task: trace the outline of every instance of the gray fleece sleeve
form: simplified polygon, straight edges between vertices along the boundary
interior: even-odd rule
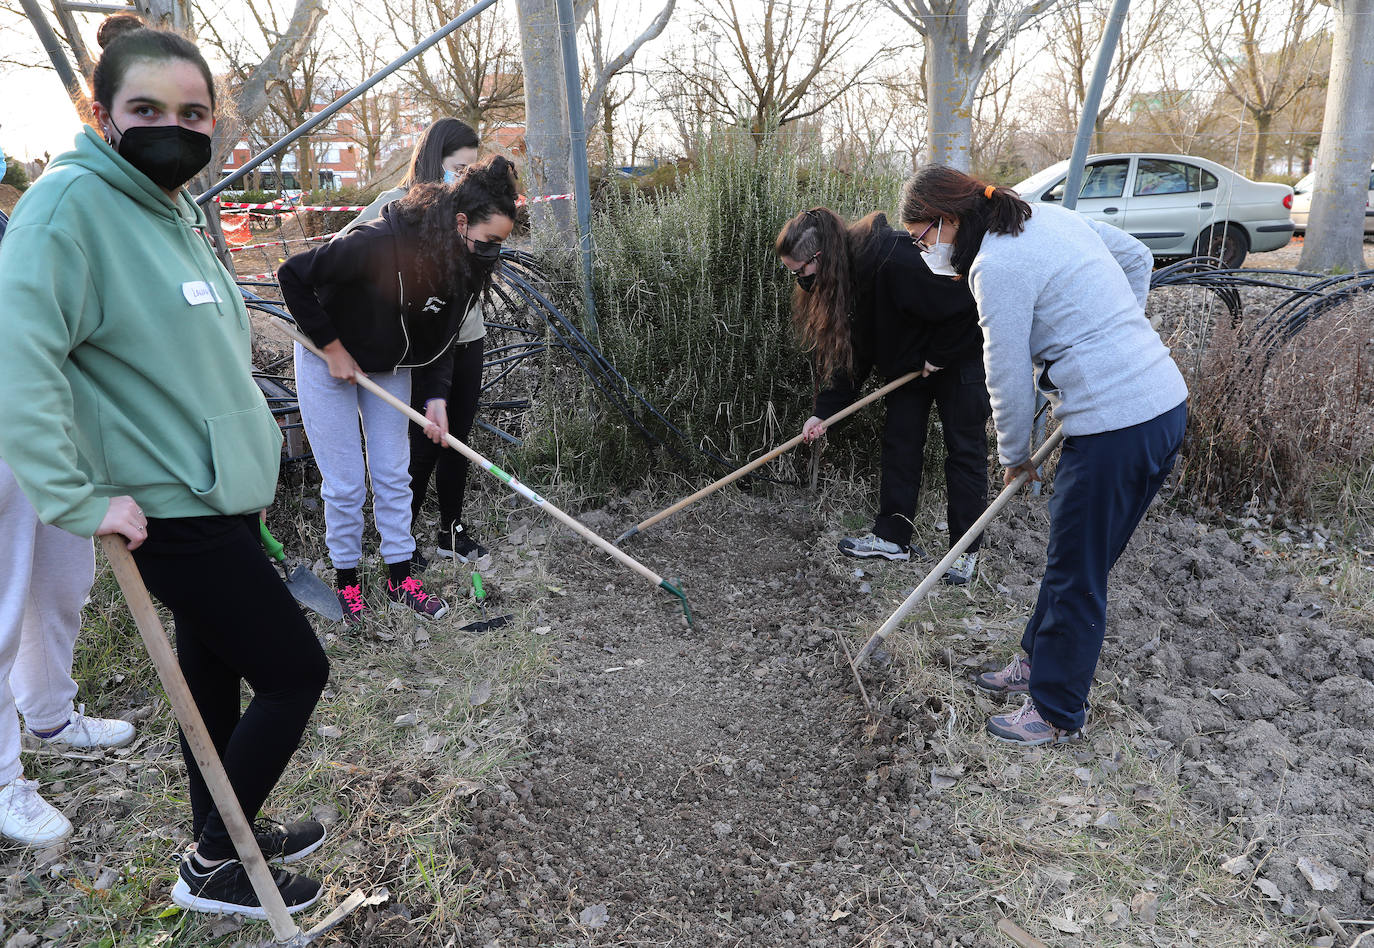
[[[1036,291],[1026,283],[1015,267],[980,257],[974,262],[969,275],[969,284],[974,296],[984,337],[984,357],[987,383],[998,441],[999,460],[1004,466],[1012,467],[1029,460],[1035,404],[1033,364],[1030,349],[1030,338],[1036,300]]]
[[[1100,221],[1084,217],[1095,230],[1124,272],[1142,311],[1146,306],[1154,260],[1152,252],[1139,240],[1115,226]]]

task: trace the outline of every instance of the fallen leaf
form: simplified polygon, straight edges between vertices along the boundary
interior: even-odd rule
[[[1140,921],[1142,925],[1153,926],[1158,912],[1158,897],[1155,893],[1139,892],[1132,898],[1131,911]]]
[[[543,636],[550,634],[552,630],[550,626],[544,625],[546,626],[537,626],[532,629],[533,634]]]
[[[1338,889],[1342,878],[1341,874],[1328,864],[1319,859],[1314,859],[1304,856],[1297,859],[1297,867],[1313,889],[1317,891],[1334,891]]]
[[[493,683],[488,679],[484,679],[474,686],[469,697],[469,702],[471,706],[476,707],[483,705],[489,701],[492,695]]]
[[[607,923],[609,916],[606,906],[602,903],[585,907],[579,915],[579,922],[587,927],[596,928],[602,927]]]
[[[1256,879],[1255,884],[1262,894],[1271,901],[1282,902],[1282,896],[1277,884],[1266,878],[1261,877]]]
[[[1253,865],[1249,859],[1243,855],[1239,855],[1226,860],[1220,864],[1220,868],[1224,871],[1232,875],[1239,876],[1247,875],[1251,873],[1253,869]]]
[[[832,914],[830,921],[837,921],[850,916],[850,912],[840,909],[836,909]]]
[[[448,737],[441,735],[435,735],[427,738],[423,743],[422,748],[422,752],[426,754],[436,753],[442,750],[448,743]]]
[[[1083,927],[1067,917],[1052,917],[1048,920],[1050,925],[1061,932],[1068,934],[1077,934],[1083,932]]]
[[[339,727],[332,725],[326,725],[318,728],[317,732],[322,738],[331,739],[342,738],[343,732]]]
[[[412,711],[398,716],[393,722],[395,727],[402,728],[415,727],[418,723],[418,715]]]

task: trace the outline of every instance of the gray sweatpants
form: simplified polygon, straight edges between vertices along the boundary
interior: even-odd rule
[[[416,546],[411,531],[411,494],[409,468],[408,418],[369,391],[330,376],[327,363],[296,343],[294,353],[297,392],[303,425],[323,480],[321,492],[325,507],[326,543],[334,568],[356,568],[362,555],[363,511],[369,475],[373,494],[374,523],[380,535],[382,559],[389,564],[409,560]],[[410,369],[386,373],[369,373],[369,379],[408,405],[410,397]],[[359,417],[366,442],[365,455],[359,431]]]
[[[19,725],[16,706],[30,729],[48,731],[66,724],[72,713],[77,687],[71,676],[74,646],[81,625],[81,611],[94,579],[94,554],[92,540],[41,522],[5,463],[0,460],[0,787],[22,776]]]

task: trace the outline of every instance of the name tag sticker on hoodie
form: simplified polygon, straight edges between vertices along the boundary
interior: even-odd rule
[[[187,302],[193,306],[211,303],[220,303],[222,301],[214,286],[204,281],[191,281],[182,284],[182,292]]]

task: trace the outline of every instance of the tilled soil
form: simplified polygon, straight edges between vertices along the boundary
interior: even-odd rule
[[[832,628],[877,626],[887,611],[852,577],[853,563],[832,552],[837,530],[802,497],[746,498],[665,524],[630,542],[629,550],[656,570],[683,580],[701,627],[690,631],[668,598],[555,531],[546,556],[550,577],[567,592],[544,603],[556,666],[523,700],[531,722],[528,761],[501,786],[478,796],[463,854],[477,867],[481,897],[460,922],[472,944],[739,944],[744,945],[989,944],[959,908],[979,886],[970,874],[981,855],[953,806],[930,784],[948,722],[937,696],[904,693],[898,668],[866,678],[882,714],[866,715]],[[1332,621],[1327,604],[1296,592],[1284,559],[1252,528],[1220,529],[1155,507],[1113,576],[1108,640],[1100,670],[1158,730],[1145,744],[1177,761],[1195,807],[1236,828],[1233,872],[1272,898],[1277,911],[1300,914],[1321,903],[1343,917],[1367,917],[1374,892],[1370,764],[1374,741],[1374,645],[1367,619]],[[973,597],[1001,609],[1033,603],[1047,531],[1044,499],[1024,499],[989,530],[983,579]],[[645,512],[622,502],[583,518],[605,536]],[[1290,539],[1315,549],[1326,538],[1302,534]],[[1001,664],[1005,651],[970,656]]]

